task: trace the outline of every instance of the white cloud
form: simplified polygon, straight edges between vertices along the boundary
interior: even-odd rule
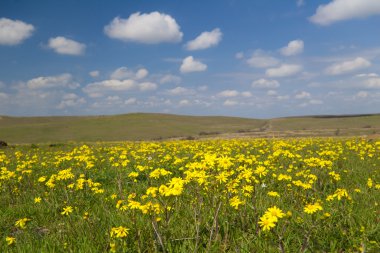
[[[180,67],[180,72],[182,73],[199,72],[204,71],[207,69],[207,65],[203,63],[200,61],[195,60],[192,56],[189,56],[184,59],[183,58],[182,64]]]
[[[144,68],[142,68],[138,70],[135,75],[135,79],[139,80],[144,78],[148,76],[149,72]]]
[[[35,29],[33,25],[29,24],[26,23],[19,20],[13,20],[6,18],[1,18],[0,21],[0,45],[15,45],[19,44],[25,40],[26,39],[30,37]]]
[[[321,5],[317,8],[316,12],[310,19],[311,22],[321,25],[329,25],[335,22],[356,18],[364,18],[373,15],[380,15],[380,1],[376,0],[334,0],[326,5]]]
[[[266,88],[270,89],[277,88],[281,85],[280,84],[277,80],[273,80],[263,79],[264,78],[257,80],[253,81],[251,86],[254,88]]]
[[[361,57],[357,57],[356,59],[350,61],[346,61],[334,64],[328,67],[325,71],[327,74],[332,75],[338,75],[347,73],[351,72],[371,66],[371,62]]]
[[[365,77],[363,78],[371,77],[369,78],[374,77],[378,77],[379,75],[375,73],[370,73],[366,74],[360,74],[356,75],[356,77],[360,77],[362,78]]]
[[[206,49],[218,45],[222,38],[222,33],[218,27],[210,32],[204,32],[200,34],[197,38],[186,43],[185,48],[188,50],[197,50]]]
[[[267,93],[268,96],[276,96],[278,94],[276,90],[268,90]]]
[[[126,67],[120,67],[111,73],[110,77],[111,79],[120,80],[131,79],[135,80],[139,80],[144,78],[148,75],[149,71],[144,68],[139,69],[137,72],[130,70]]]
[[[86,100],[73,93],[67,93],[65,94],[64,94],[62,99],[60,103],[57,107],[59,109],[63,109],[69,107],[73,107],[87,103],[86,102]]]
[[[167,93],[170,95],[178,96],[179,95],[189,95],[194,94],[194,91],[193,90],[178,86],[178,87],[168,90]]]
[[[309,104],[315,105],[319,105],[324,103],[322,100],[312,99],[309,101]]]
[[[131,105],[136,104],[137,100],[136,98],[130,98],[124,101],[125,106],[126,105]]]
[[[228,99],[224,101],[223,105],[226,106],[233,106],[238,105],[238,102],[234,100]]]
[[[251,67],[261,68],[265,68],[275,66],[279,64],[279,60],[271,56],[267,55],[261,50],[256,50],[251,57],[251,58],[248,59],[247,62]]]
[[[364,86],[367,88],[380,88],[380,78],[371,78],[367,80],[366,79]]]
[[[294,41],[290,41],[287,46],[282,48],[280,51],[282,55],[286,56],[290,56],[299,54],[303,52],[304,46],[304,42],[301,40],[292,40]]]
[[[86,47],[86,45],[64,37],[60,36],[54,38],[50,38],[48,43],[48,47],[52,49],[57,53],[59,54],[74,55],[80,55],[84,54]]]
[[[218,97],[235,97],[239,95],[239,92],[235,90],[225,90],[217,94]]]
[[[130,78],[133,78],[135,74],[134,73],[134,72],[130,70],[126,67],[120,67],[111,73],[110,78],[113,79],[118,80],[122,80]]]
[[[126,91],[134,89],[137,85],[135,81],[130,79],[126,79],[128,80],[105,80],[100,82],[96,82],[88,84],[87,86],[83,88],[83,91],[91,97],[100,97],[104,95],[104,93],[111,91]]]
[[[179,106],[186,106],[190,105],[190,101],[186,99],[183,100],[182,99],[179,103]]]
[[[112,102],[121,100],[120,99],[120,97],[118,96],[108,96],[106,99],[106,100]]]
[[[162,76],[161,79],[159,81],[160,84],[173,83],[177,84],[181,82],[181,78],[178,76],[173,75],[169,74]]]
[[[100,74],[100,72],[96,70],[89,72],[89,75],[94,78],[98,77]]]
[[[138,84],[140,92],[141,91],[149,91],[156,90],[157,88],[157,84],[150,82],[144,82],[139,84]]]
[[[282,65],[276,68],[270,68],[266,70],[266,75],[270,77],[283,77],[290,76],[294,75],[298,73],[302,70],[302,66],[293,64],[282,64]]]
[[[304,99],[312,97],[310,96],[312,95],[308,92],[303,91],[298,93],[295,95],[296,100],[297,99]]]
[[[119,17],[114,18],[112,22],[104,28],[105,34],[111,38],[118,39],[125,41],[130,41],[148,44],[156,44],[164,42],[181,42],[183,34],[180,30],[180,28],[175,19],[166,14],[157,12],[145,13],[141,14],[139,12],[131,14],[128,19],[123,19]]]
[[[78,88],[80,86],[78,82],[73,81],[72,75],[67,73],[65,73],[60,75],[54,76],[44,76],[35,78],[28,81],[27,80],[27,84],[26,84],[29,89],[42,89],[51,88],[64,87],[72,89]]]

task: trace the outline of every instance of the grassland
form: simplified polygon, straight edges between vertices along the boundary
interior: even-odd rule
[[[298,117],[267,119],[253,119],[233,117],[187,116],[164,114],[153,114],[135,113],[122,115],[104,116],[58,117],[10,117],[4,116],[0,117],[0,139],[12,143],[51,143],[75,141],[89,142],[100,141],[147,140],[157,140],[175,138],[212,138],[216,137],[227,138],[250,137],[284,137],[307,136],[350,136],[367,135],[376,136],[380,131],[380,115],[362,115],[346,117],[333,116],[329,117]]]
[[[218,252],[380,252],[380,141],[364,139],[326,138],[291,139],[254,139],[177,141],[69,144],[59,147],[20,145],[0,150],[0,252]]]

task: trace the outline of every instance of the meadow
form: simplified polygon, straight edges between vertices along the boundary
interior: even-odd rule
[[[0,150],[0,252],[380,252],[380,141],[360,138],[301,138],[297,139],[259,139],[205,140],[190,141],[74,143],[62,145],[18,145]]]

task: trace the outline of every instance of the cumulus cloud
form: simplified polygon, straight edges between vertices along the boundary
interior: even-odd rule
[[[253,54],[247,61],[247,62],[251,67],[262,68],[266,68],[275,66],[279,64],[279,60],[273,57],[266,54],[261,50],[256,50]]]
[[[272,89],[277,88],[281,85],[280,84],[277,80],[273,80],[263,79],[264,78],[257,80],[253,81],[251,86],[254,88],[265,88]]]
[[[170,95],[178,96],[179,95],[189,95],[194,94],[194,91],[190,89],[183,87],[177,86],[179,87],[172,88],[174,89],[170,89],[166,92]]]
[[[130,98],[124,101],[125,106],[126,105],[132,105],[137,103],[137,99],[135,98]]]
[[[327,74],[332,75],[338,75],[347,73],[351,72],[371,66],[371,62],[361,57],[357,57],[356,59],[350,61],[346,61],[334,64],[328,67],[325,71]]]
[[[65,73],[60,75],[54,76],[43,76],[32,79],[26,82],[28,83],[26,84],[29,89],[41,89],[63,87],[74,89],[78,88],[80,86],[78,82],[73,81],[73,78],[71,74]]]
[[[325,103],[321,100],[315,99],[311,99],[310,101],[309,99],[309,104],[314,105],[319,105]]]
[[[144,68],[142,68],[138,70],[135,74],[135,79],[139,80],[144,78],[148,76],[149,72]]]
[[[129,79],[125,80],[105,80],[100,82],[96,82],[88,84],[87,86],[83,88],[83,91],[91,97],[100,97],[104,95],[104,93],[111,91],[126,91],[134,89],[138,86],[137,85],[136,81]]]
[[[238,91],[234,90],[225,90],[217,94],[218,97],[235,97],[239,95],[240,93]]]
[[[276,90],[268,90],[267,93],[268,96],[276,96],[278,94]]]
[[[138,84],[140,92],[141,91],[149,91],[156,90],[157,88],[157,84],[152,82],[142,82],[144,83],[140,83]]]
[[[104,80],[99,82],[94,82],[89,84],[82,89],[89,96],[94,98],[103,96],[106,94],[124,91],[138,90],[143,92],[148,91],[157,90],[157,84],[152,82],[143,82],[139,83],[138,81],[130,79],[121,80],[113,79],[108,80]]]
[[[183,58],[182,64],[180,67],[180,72],[182,73],[199,72],[204,71],[207,69],[207,65],[201,62],[201,61],[196,60],[191,56],[189,56],[184,59]]]
[[[304,46],[304,42],[301,40],[292,40],[294,41],[290,41],[287,46],[282,48],[280,51],[282,55],[286,56],[290,56],[299,54],[303,52]]]
[[[362,77],[366,78],[369,77],[370,78],[374,77],[378,77],[379,75],[375,73],[369,73],[365,74],[359,74],[355,76],[357,77],[364,78]]]
[[[233,106],[238,105],[238,102],[234,100],[228,99],[224,101],[223,105],[226,106]]]
[[[368,88],[380,88],[380,78],[369,78],[371,79],[367,79],[364,84],[365,87]]]
[[[25,23],[25,22],[18,20],[13,20],[6,18],[0,18],[0,45],[10,45],[8,46],[16,45],[21,43],[26,39],[30,37],[35,29],[33,25]]]
[[[73,93],[67,93],[69,94],[64,94],[62,99],[60,103],[57,107],[59,109],[63,109],[69,107],[73,107],[87,103],[86,102],[86,100]]]
[[[98,77],[100,74],[100,72],[96,70],[94,71],[89,72],[89,75],[94,78]]]
[[[295,95],[296,100],[297,99],[304,99],[312,97],[310,96],[312,95],[308,92],[303,91],[298,93]]]
[[[175,19],[166,14],[157,12],[143,13],[138,12],[129,16],[129,19],[123,19],[119,17],[114,18],[111,23],[104,27],[105,34],[111,38],[118,39],[126,42],[130,41],[148,44],[156,44],[165,42],[169,42],[173,43],[181,41],[183,34],[180,30],[180,28]]]
[[[190,101],[186,99],[179,101],[179,106],[186,106],[190,105]]]
[[[169,74],[162,76],[159,81],[160,84],[173,83],[177,84],[181,82],[181,78],[178,76],[173,75]]]
[[[222,33],[218,27],[210,32],[205,32],[201,33],[198,37],[193,40],[189,41],[184,47],[188,50],[197,50],[206,49],[218,45],[222,38]]]
[[[139,80],[144,78],[150,73],[144,68],[142,68],[135,72],[131,70],[126,67],[120,67],[111,73],[110,77],[111,79],[120,80],[130,79]]]
[[[374,0],[334,0],[326,5],[320,5],[317,9],[315,14],[310,17],[310,21],[316,24],[323,25],[329,25],[336,22],[350,19],[359,18],[364,18],[373,15],[380,15],[380,1]]]
[[[266,70],[266,75],[269,77],[285,77],[294,75],[298,73],[302,70],[302,66],[293,64],[282,64],[282,65],[276,68],[270,68]]]
[[[48,47],[52,49],[57,53],[59,54],[72,55],[80,55],[84,54],[86,47],[86,45],[64,37],[60,36],[54,38],[50,38],[48,43]]]

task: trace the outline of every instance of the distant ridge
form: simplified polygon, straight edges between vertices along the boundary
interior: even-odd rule
[[[217,116],[193,116],[152,113],[129,113],[131,114],[84,116],[56,116],[22,117],[0,116],[0,139],[10,143],[53,143],[74,141],[78,142],[154,140],[207,138],[274,137],[323,136],[377,136],[380,132],[380,114],[325,115],[298,116],[268,119],[254,119],[237,117]]]

